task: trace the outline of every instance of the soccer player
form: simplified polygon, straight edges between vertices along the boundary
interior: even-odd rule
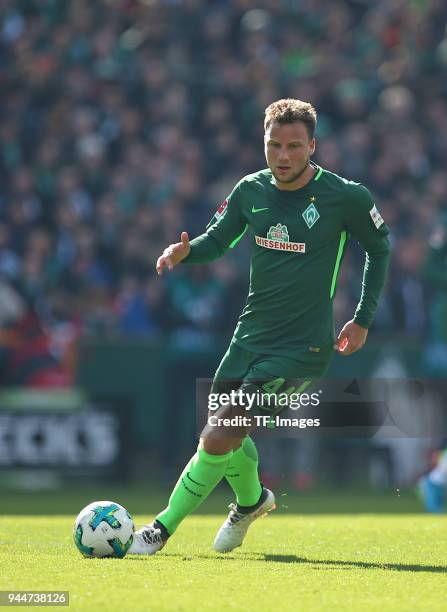
[[[435,376],[445,376],[447,361],[447,331],[446,324],[447,302],[446,268],[447,254],[447,216],[444,212],[435,227],[429,240],[429,248],[423,268],[423,274],[426,281],[432,286],[433,294],[430,322],[430,338],[425,355],[425,361],[430,373]],[[445,513],[445,502],[447,487],[447,439],[444,439],[432,470],[419,481],[419,489],[422,494],[426,511],[434,513]]]
[[[426,510],[432,513],[445,513],[445,501],[447,486],[447,440],[444,440],[442,447],[436,459],[436,463],[431,471],[425,476],[420,479],[419,486],[423,499]]]
[[[178,263],[197,264],[208,263],[222,256],[248,231],[252,247],[250,285],[246,304],[239,318],[231,343],[216,372],[212,391],[222,393],[238,387],[248,394],[259,389],[279,394],[292,387],[301,393],[314,379],[321,378],[327,369],[335,350],[346,357],[364,345],[384,283],[389,257],[388,231],[369,192],[363,185],[341,178],[310,161],[315,149],[316,112],[311,104],[294,99],[282,99],[271,104],[265,111],[264,142],[268,168],[242,178],[225,201],[219,206],[205,233],[190,241],[186,232],[182,232],[181,241],[166,248],[157,261],[157,274],[172,270]],[[237,500],[215,538],[214,547],[217,552],[228,552],[241,545],[250,523],[274,508],[274,495],[259,482],[257,450],[246,426],[228,428],[210,425],[210,419],[202,432],[197,451],[184,469],[171,494],[168,505],[152,522],[136,532],[130,553],[151,555],[161,549],[183,519],[196,509],[225,476]],[[349,235],[355,238],[366,252],[361,297],[355,313],[334,340],[332,305],[340,267]],[[244,409],[234,405],[219,408],[215,415],[221,416],[244,414]]]

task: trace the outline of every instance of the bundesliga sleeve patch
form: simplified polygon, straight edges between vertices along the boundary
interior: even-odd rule
[[[223,217],[227,210],[228,202],[228,201],[226,198],[219,206],[215,214],[216,220],[218,220],[222,217]]]
[[[379,212],[375,204],[372,209],[369,212],[371,218],[377,229],[381,228],[380,227],[384,222],[384,221]]]

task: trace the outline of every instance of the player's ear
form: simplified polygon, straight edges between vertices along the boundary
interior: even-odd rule
[[[312,138],[309,144],[309,149],[310,155],[313,155],[315,151],[316,146],[316,142],[315,138]]]

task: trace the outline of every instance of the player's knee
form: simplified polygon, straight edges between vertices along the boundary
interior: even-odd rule
[[[200,439],[200,443],[199,447],[206,451],[208,453],[214,455],[221,455],[225,454],[229,452],[240,445],[241,440],[236,440],[232,438],[218,437],[211,435],[205,435]]]

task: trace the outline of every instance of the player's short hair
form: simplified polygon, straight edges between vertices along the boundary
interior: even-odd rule
[[[309,135],[309,139],[313,139],[317,122],[317,114],[315,109],[310,103],[295,99],[281,99],[270,104],[265,110],[265,115],[264,126],[265,132],[271,125],[274,121],[280,124],[287,124],[300,121],[304,123]]]

